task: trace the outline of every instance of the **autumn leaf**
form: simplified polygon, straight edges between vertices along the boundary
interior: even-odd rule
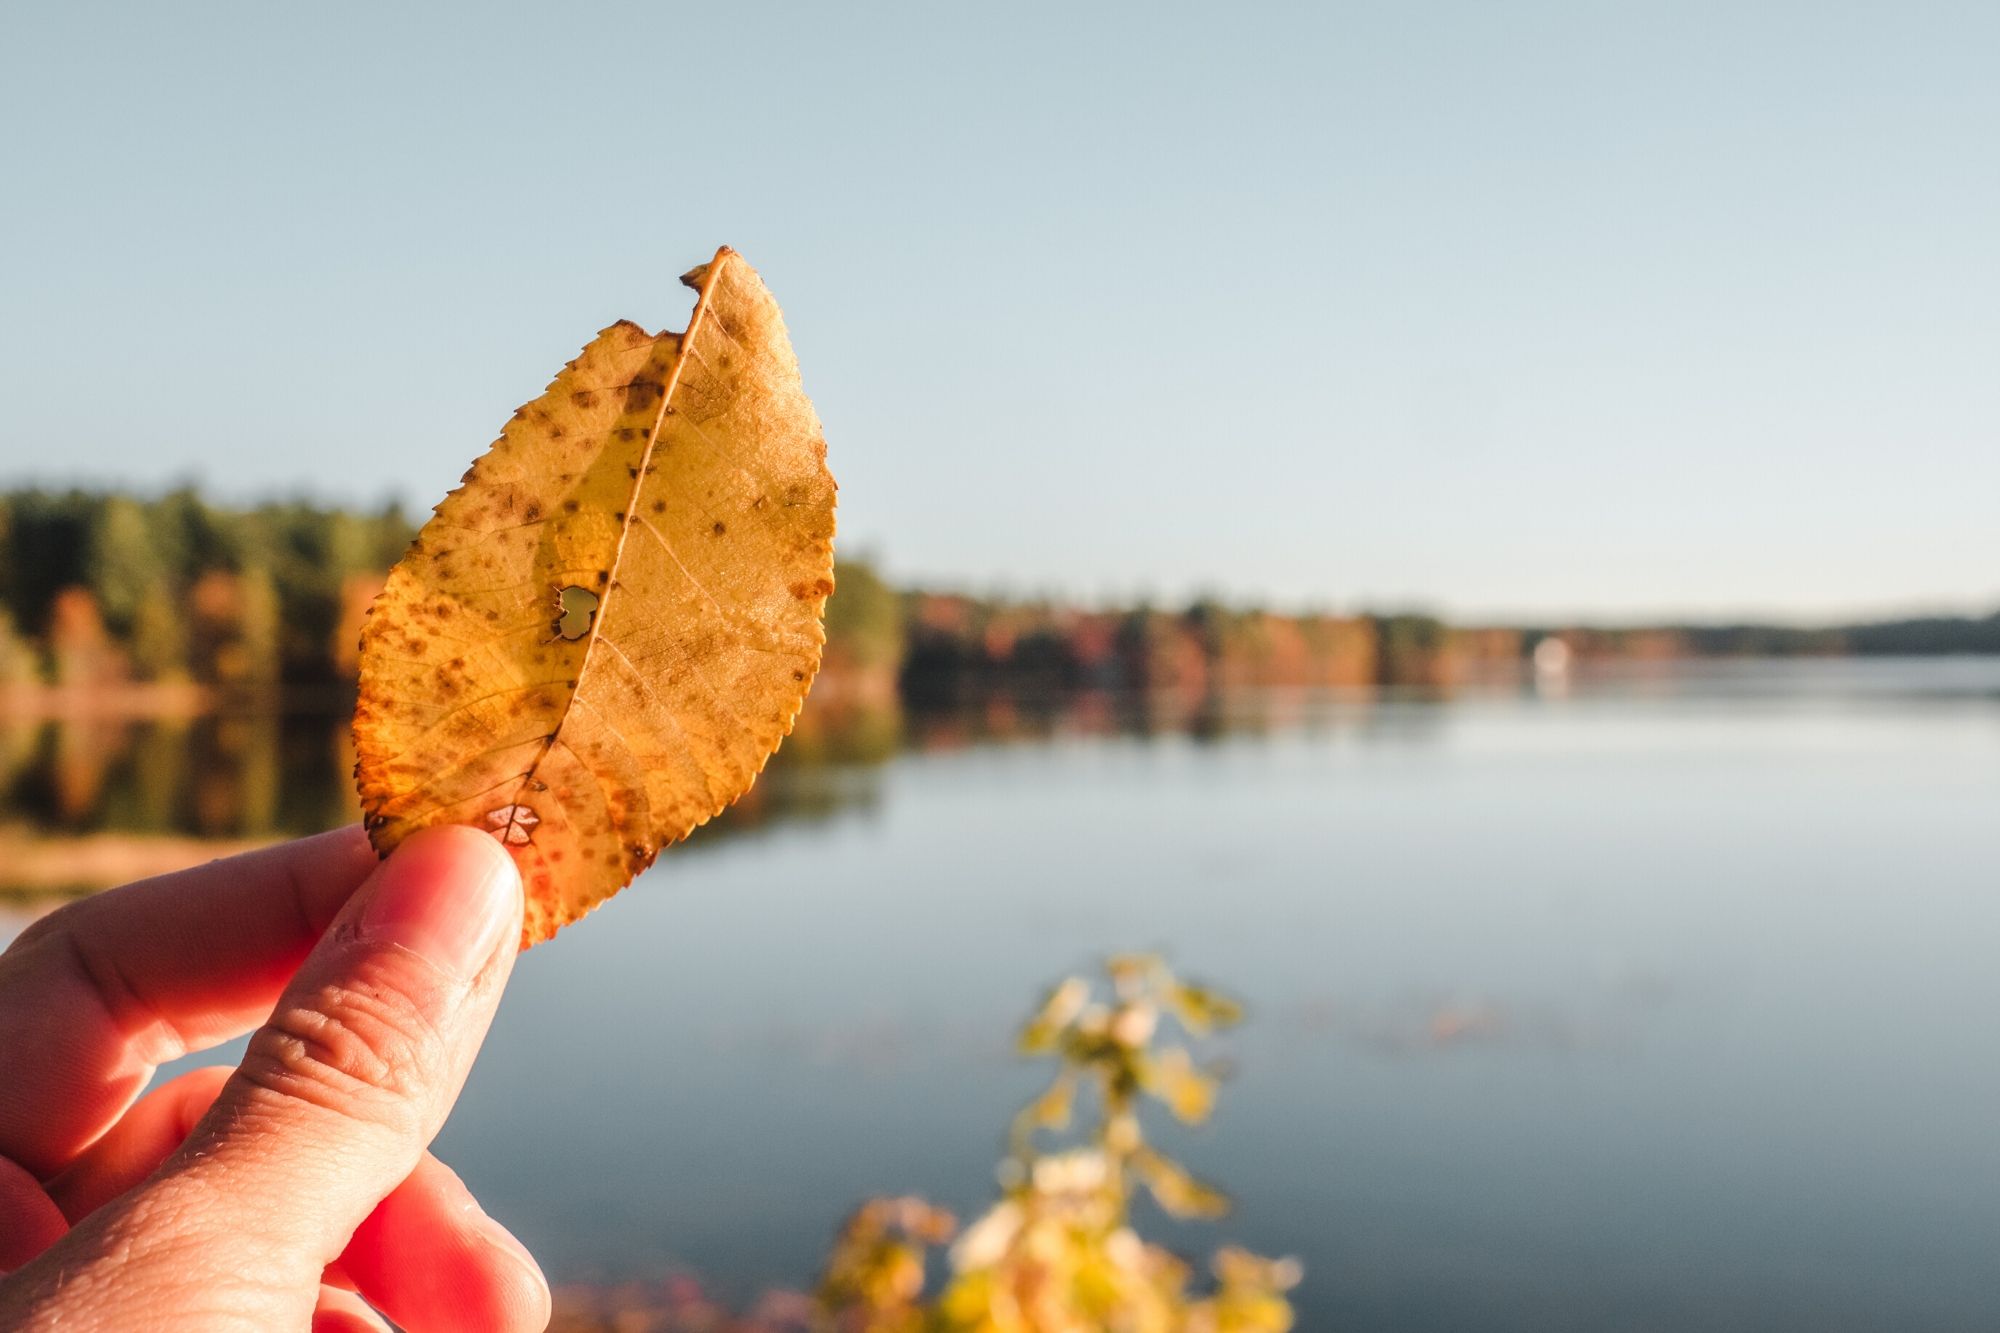
[[[1145,1061],[1141,1067],[1141,1083],[1146,1090],[1165,1101],[1174,1116],[1185,1123],[1194,1124],[1206,1120],[1213,1110],[1218,1090],[1217,1079],[1196,1067],[1187,1048],[1175,1046],[1165,1049]]]
[[[821,661],[823,604],[831,591],[835,485],[825,466],[825,445],[775,301],[749,264],[727,248],[681,280],[699,293],[685,333],[649,334],[626,321],[602,331],[535,401],[522,408],[425,525],[388,579],[363,628],[355,732],[359,791],[374,845],[384,854],[419,827],[458,822],[491,831],[514,854],[527,888],[524,946],[547,938],[625,885],[659,853],[742,795],[790,729]]]
[[[1234,1000],[1209,989],[1185,982],[1176,981],[1168,988],[1167,999],[1173,1011],[1187,1030],[1197,1035],[1205,1035],[1217,1028],[1232,1026],[1241,1022],[1244,1016],[1242,1006]]]
[[[1016,1118],[1016,1132],[1023,1137],[1039,1129],[1060,1130],[1067,1128],[1072,1118],[1076,1097],[1076,1082],[1068,1076],[1059,1076],[1044,1092],[1021,1109]]]
[[[1177,1163],[1150,1148],[1142,1148],[1131,1156],[1131,1165],[1161,1208],[1173,1216],[1183,1218],[1220,1218],[1231,1210],[1230,1198],[1219,1189],[1197,1179]]]
[[[1038,1054],[1054,1050],[1062,1033],[1081,1013],[1089,996],[1088,984],[1080,978],[1069,978],[1051,991],[1038,1011],[1023,1028],[1018,1037],[1018,1050],[1024,1054]]]

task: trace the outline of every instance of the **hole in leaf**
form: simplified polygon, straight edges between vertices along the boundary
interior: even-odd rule
[[[590,631],[600,600],[599,594],[579,586],[567,586],[558,591],[558,612],[554,631],[565,640],[580,639]]]
[[[540,818],[530,806],[509,803],[488,813],[486,820],[489,830],[508,845],[524,845],[531,840],[533,830],[540,823]]]

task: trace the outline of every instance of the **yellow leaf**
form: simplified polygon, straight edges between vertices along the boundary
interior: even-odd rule
[[[1215,1028],[1232,1026],[1242,1021],[1243,1011],[1240,1003],[1207,988],[1177,981],[1170,991],[1170,1002],[1181,1022],[1192,1033],[1204,1035]]]
[[[420,826],[459,822],[492,831],[514,854],[528,890],[524,945],[544,940],[618,890],[659,853],[743,794],[791,727],[821,660],[823,605],[832,588],[833,486],[818,420],[804,391],[778,306],[753,269],[727,247],[682,280],[699,293],[686,332],[651,335],[626,321],[606,329],[526,407],[444,501],[391,574],[363,629],[355,734],[358,784],[372,839],[384,854]]]
[[[1169,1214],[1183,1218],[1218,1218],[1227,1214],[1232,1206],[1228,1196],[1220,1190],[1195,1178],[1177,1163],[1151,1150],[1141,1150],[1133,1155],[1132,1164],[1159,1205]]]
[[[1198,1069],[1186,1048],[1172,1047],[1143,1067],[1142,1080],[1147,1089],[1165,1101],[1176,1118],[1191,1125],[1206,1120],[1213,1110],[1218,1090],[1216,1080]]]
[[[1067,1076],[1057,1077],[1048,1089],[1022,1109],[1018,1118],[1023,1127],[1031,1131],[1035,1129],[1061,1130],[1068,1127],[1073,1110],[1075,1094],[1074,1082]]]
[[[1079,978],[1069,978],[1053,989],[1037,1012],[1024,1027],[1018,1037],[1018,1047],[1022,1054],[1037,1054],[1052,1050],[1062,1031],[1070,1025],[1082,1011],[1089,996],[1088,984]]]

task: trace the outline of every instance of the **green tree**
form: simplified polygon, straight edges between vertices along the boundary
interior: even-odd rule
[[[144,505],[128,496],[116,495],[105,498],[89,521],[90,541],[84,585],[95,595],[109,631],[119,637],[131,635],[143,601],[168,578]]]
[[[184,680],[188,674],[188,637],[183,610],[160,582],[147,588],[138,604],[129,633],[133,666],[139,678],[151,681]]]
[[[850,559],[836,565],[835,591],[826,606],[825,619],[829,654],[837,654],[843,664],[864,670],[896,671],[905,653],[905,630],[901,595],[887,584],[869,563]]]

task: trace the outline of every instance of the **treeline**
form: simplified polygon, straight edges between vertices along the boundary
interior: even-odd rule
[[[59,687],[100,688],[125,683],[203,685],[241,693],[265,693],[282,685],[327,686],[351,675],[359,616],[415,530],[394,505],[362,514],[293,500],[235,509],[211,504],[189,488],[151,499],[82,491],[22,490],[0,495],[0,685],[38,682]]]
[[[337,690],[352,682],[360,619],[414,533],[414,521],[393,504],[367,514],[294,500],[238,508],[211,504],[190,488],[147,499],[107,492],[27,490],[0,493],[0,689],[102,694],[116,687],[257,696],[285,690]],[[1466,628],[1423,615],[1286,614],[1203,599],[1184,607],[1084,608],[1052,601],[1016,601],[891,587],[866,561],[842,561],[829,611],[825,694],[949,698],[995,690],[1050,691],[1081,689],[1206,691],[1265,685],[1446,687],[1481,671],[1515,669],[1544,638],[1561,638],[1576,658],[2000,652],[2000,617],[1921,619],[1820,629],[1744,625],[1609,629],[1566,626]]]
[[[1485,637],[1454,630],[1433,617],[1301,615],[1235,607],[1204,599],[1177,610],[1144,605],[1127,608],[1087,609],[1058,603],[993,601],[960,594],[918,591],[901,596],[905,645],[900,681],[904,694],[920,700],[1008,688],[1040,692],[1085,688],[1198,693],[1256,686],[1365,686],[1381,683],[1432,686],[1449,685],[1462,657],[1486,651]]]
[[[1936,616],[1820,627],[1804,627],[1757,624],[1688,625],[1613,629],[1570,626],[1527,627],[1519,631],[1524,643],[1533,644],[1547,637],[1561,638],[1579,657],[1643,659],[1754,657],[1979,655],[2000,654],[2000,612],[1984,617]]]
[[[393,505],[368,514],[291,500],[235,509],[210,503],[190,488],[152,499],[85,491],[22,490],[0,495],[0,685],[89,693],[121,687],[190,687],[237,696],[345,685],[353,679],[360,619],[414,533],[414,521]],[[1201,687],[1269,683],[1363,684],[1379,679],[1420,681],[1437,678],[1453,633],[1434,619],[1286,616],[1201,602],[1181,610],[1100,611],[894,589],[866,561],[841,561],[829,609],[825,693],[945,695],[984,688]]]

